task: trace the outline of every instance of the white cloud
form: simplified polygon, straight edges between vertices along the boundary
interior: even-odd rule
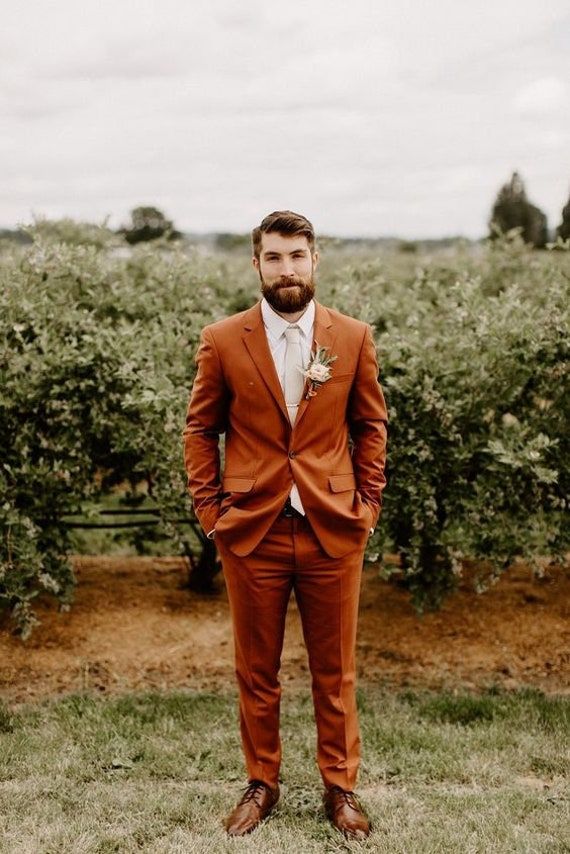
[[[519,89],[516,94],[514,100],[514,109],[522,114],[537,115],[548,114],[563,109],[567,111],[570,106],[566,87],[563,81],[557,77],[550,76],[535,80]]]
[[[45,5],[24,0],[3,11],[0,47],[4,62],[0,78],[0,150],[4,172],[0,226],[29,218],[30,210],[99,220],[110,213],[114,224],[124,221],[130,208],[142,202],[161,204],[179,227],[195,230],[247,230],[265,212],[285,205],[308,212],[318,227],[331,233],[397,233],[407,236],[463,232],[475,236],[482,234],[495,192],[516,167],[524,174],[531,196],[556,221],[567,190],[570,111],[563,108],[567,52],[563,37],[567,0],[548,0],[539,6],[527,0],[481,0],[468,6],[449,0],[424,5],[414,0],[371,0],[291,2],[280,10],[258,0],[238,8],[232,0],[214,0],[207,7],[175,0],[85,0],[79,5],[63,0]]]

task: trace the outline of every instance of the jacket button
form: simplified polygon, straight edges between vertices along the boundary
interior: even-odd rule
[[[295,458],[296,454],[297,453],[293,451],[289,451],[288,455],[290,459],[291,459]]]

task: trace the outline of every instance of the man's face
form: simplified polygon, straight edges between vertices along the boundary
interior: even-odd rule
[[[282,313],[292,313],[302,310],[314,296],[315,288],[313,277],[318,261],[318,252],[311,253],[306,235],[288,236],[273,232],[262,234],[260,258],[253,257],[253,265],[260,275],[262,295],[275,310]]]

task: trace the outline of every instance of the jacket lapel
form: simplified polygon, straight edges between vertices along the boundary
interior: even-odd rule
[[[331,356],[333,353],[332,349],[336,336],[336,332],[333,325],[331,315],[325,307],[315,301],[315,318],[313,336],[313,341],[311,351],[314,352],[317,346],[327,348]],[[308,383],[306,383],[298,410],[293,429],[297,430],[298,426],[310,404],[310,399],[306,398]]]
[[[246,313],[244,325],[245,332],[243,339],[246,347],[263,381],[270,392],[288,424],[290,423],[283,393],[275,367],[274,361],[270,350],[262,318],[260,303],[258,303]]]
[[[261,304],[257,303],[245,314],[243,341],[264,383],[274,399],[289,426],[290,422],[283,393],[269,346],[261,312]],[[336,333],[331,316],[327,309],[315,300],[315,316],[312,347],[311,351],[315,350],[316,345],[327,348],[332,355]],[[296,430],[311,401],[306,399],[307,385],[306,383],[299,406],[293,429]]]

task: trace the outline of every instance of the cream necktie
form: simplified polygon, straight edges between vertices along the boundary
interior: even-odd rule
[[[285,331],[286,342],[285,361],[284,390],[285,399],[290,420],[292,425],[295,423],[296,416],[304,385],[304,378],[302,373],[303,365],[300,337],[300,331],[299,327],[295,325],[291,325]]]
[[[296,325],[290,325],[285,331],[286,342],[284,386],[284,394],[290,421],[294,425],[300,400],[304,387],[303,362],[300,338],[300,328]],[[297,510],[304,515],[304,510],[296,484],[293,484],[290,495],[291,505]]]

